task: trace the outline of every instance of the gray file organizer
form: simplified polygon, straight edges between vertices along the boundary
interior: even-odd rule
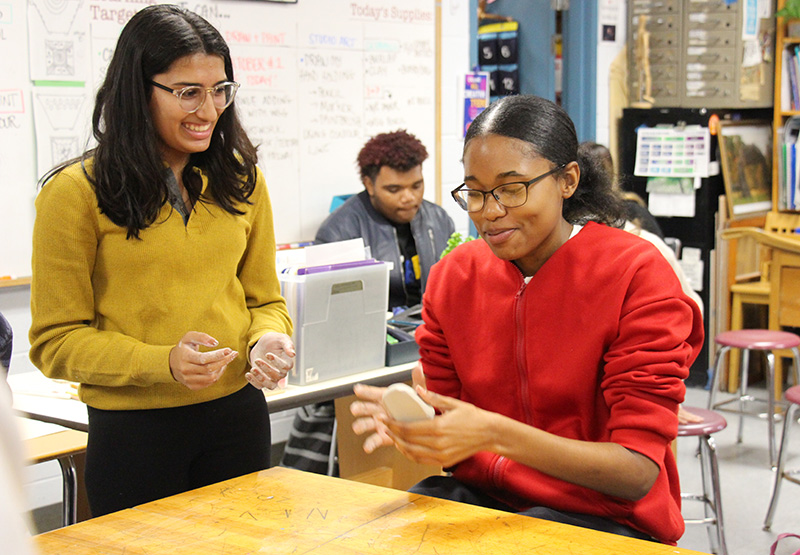
[[[384,366],[386,343],[386,319],[387,313],[390,263],[372,265],[305,275],[279,275],[284,296],[294,323],[294,339],[297,355],[294,368],[288,376],[288,384],[305,385]]]

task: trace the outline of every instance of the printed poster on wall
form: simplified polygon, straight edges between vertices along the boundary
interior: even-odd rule
[[[474,119],[488,106],[489,100],[489,72],[472,72],[465,75],[464,88],[464,118],[463,135],[466,135],[467,130]]]

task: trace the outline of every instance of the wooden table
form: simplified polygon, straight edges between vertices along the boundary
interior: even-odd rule
[[[325,555],[411,553],[422,555],[523,553],[608,555],[613,554],[663,555],[694,554],[698,552],[487,509],[417,495],[395,490],[282,468],[273,468],[56,530],[34,538],[41,555],[188,554],[316,553]]]
[[[65,429],[55,425],[32,421],[17,416],[17,420],[23,439],[23,443],[27,460],[31,464],[36,464],[52,460],[57,460],[60,466],[62,474],[62,525],[66,526],[77,522],[79,479],[74,457],[86,451],[88,434],[77,430]],[[52,428],[38,429],[36,425],[47,427]]]

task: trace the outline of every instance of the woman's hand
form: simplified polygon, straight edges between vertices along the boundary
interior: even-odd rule
[[[250,355],[251,370],[244,375],[249,383],[259,389],[275,389],[280,381],[287,376],[288,372],[294,367],[294,361],[296,354],[292,340],[287,334],[276,332],[268,332],[261,337],[251,350]]]
[[[699,423],[703,421],[702,417],[690,412],[682,407],[684,405],[679,405],[677,414],[679,425],[694,423]]]
[[[431,420],[412,422],[401,422],[387,418],[384,423],[387,429],[385,433],[401,453],[414,462],[445,467],[450,467],[470,457],[479,451],[493,450],[492,413],[478,408],[469,403],[428,391],[421,387],[414,388],[422,399],[435,408],[440,415]]]
[[[358,436],[370,432],[374,432],[366,438],[363,444],[363,448],[366,453],[371,453],[380,447],[393,445],[393,441],[386,433],[386,427],[383,421],[389,417],[381,403],[383,394],[387,388],[382,388],[360,384],[356,384],[353,391],[359,400],[352,403],[350,407],[351,414],[356,417],[352,425],[352,429]],[[418,361],[412,372],[412,382],[415,387],[419,384],[424,389],[426,382],[421,363]]]
[[[357,417],[352,426],[356,434],[370,433],[363,445],[365,452],[370,453],[382,446],[394,445],[407,457],[416,462],[447,467],[457,463],[477,452],[488,448],[489,428],[491,413],[478,409],[471,404],[427,391],[422,366],[418,363],[412,373],[412,380],[419,395],[441,413],[432,420],[405,423],[393,420],[386,412],[381,403],[385,388],[362,385],[355,386],[354,391],[359,400],[351,404],[351,413]]]
[[[200,390],[213,384],[218,380],[229,364],[238,356],[238,352],[229,348],[225,348],[204,352],[199,351],[200,346],[214,347],[218,346],[218,341],[209,335],[201,332],[190,331],[183,336],[176,346],[171,349],[169,357],[170,370],[175,380],[192,390]]]

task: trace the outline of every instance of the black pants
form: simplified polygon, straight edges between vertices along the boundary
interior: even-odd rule
[[[427,478],[410,488],[410,492],[484,507],[581,527],[633,538],[647,540],[654,540],[649,535],[606,518],[592,515],[558,511],[545,507],[536,507],[523,511],[519,511],[495,499],[476,488],[466,485],[454,478],[445,476],[432,476]]]
[[[269,468],[271,443],[269,414],[263,393],[248,384],[237,392],[223,398],[199,404],[173,408],[125,411],[109,411],[88,407],[89,427],[85,473],[86,488],[91,512],[95,517],[263,469]]]

